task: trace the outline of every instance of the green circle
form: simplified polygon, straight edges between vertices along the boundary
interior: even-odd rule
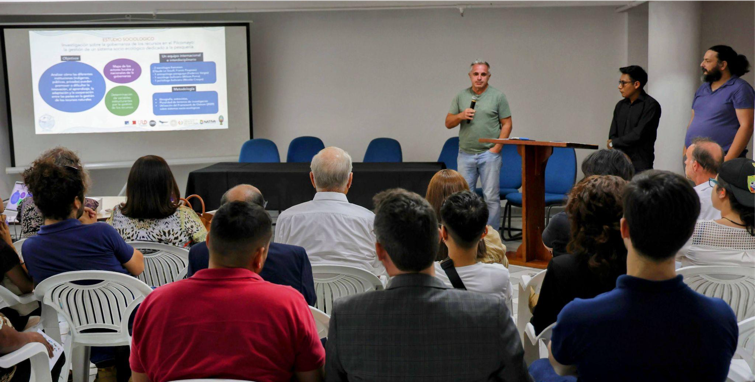
[[[128,86],[117,86],[108,91],[105,97],[105,105],[110,112],[118,116],[126,116],[132,114],[139,107],[139,98],[136,92]]]

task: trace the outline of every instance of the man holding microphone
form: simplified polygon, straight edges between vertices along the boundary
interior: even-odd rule
[[[499,229],[501,216],[499,188],[501,163],[501,151],[503,145],[478,142],[482,138],[508,138],[512,129],[511,112],[505,95],[488,84],[490,76],[489,64],[481,59],[472,62],[469,74],[472,86],[459,92],[454,99],[445,121],[446,128],[451,129],[460,125],[460,149],[458,157],[458,169],[472,190],[476,187],[477,179],[481,180],[484,198],[489,211],[488,225]]]

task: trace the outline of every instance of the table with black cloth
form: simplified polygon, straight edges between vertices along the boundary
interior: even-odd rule
[[[212,165],[208,167],[193,171],[189,175],[186,190],[186,195],[198,194],[203,200],[208,211],[219,208],[222,195],[229,189],[240,184],[249,184],[258,187],[268,202],[267,210],[284,210],[290,207],[313,199],[316,192],[309,179],[310,163],[243,163],[227,162]],[[372,199],[374,195],[383,190],[400,187],[424,196],[431,179],[437,171],[446,168],[443,162],[404,162],[400,163],[353,163],[353,182],[347,196],[350,202],[372,210],[374,206]],[[194,209],[199,210],[199,203],[193,203]]]

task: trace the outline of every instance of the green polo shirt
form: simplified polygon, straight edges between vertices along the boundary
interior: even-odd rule
[[[476,113],[472,121],[465,120],[461,122],[459,135],[460,141],[460,149],[464,152],[472,154],[477,154],[485,152],[495,145],[491,143],[480,143],[478,139],[485,138],[490,138],[494,139],[500,136],[501,125],[500,120],[511,116],[510,108],[505,95],[500,91],[488,85],[487,89],[479,96],[474,93],[471,87],[461,91],[457,94],[452,103],[449,112],[451,114],[457,114],[470,107],[473,97],[477,97],[475,109]]]

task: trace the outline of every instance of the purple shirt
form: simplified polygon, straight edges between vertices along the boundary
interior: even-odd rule
[[[711,91],[710,83],[703,83],[695,94],[692,106],[694,117],[685,137],[685,146],[689,146],[695,137],[708,137],[717,142],[724,150],[728,151],[740,126],[734,109],[753,109],[755,105],[755,92],[750,84],[736,76],[732,76],[728,81],[715,91]]]

